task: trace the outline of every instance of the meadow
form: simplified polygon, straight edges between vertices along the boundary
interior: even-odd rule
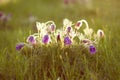
[[[86,8],[84,5],[76,4],[78,3],[71,5],[65,5],[62,0],[57,0],[59,1],[53,0],[17,0],[14,2],[10,2],[4,5],[0,4],[0,11],[4,12],[6,15],[10,13],[11,15],[11,20],[4,23],[0,20],[0,80],[120,80],[120,44],[120,35],[119,37],[120,31],[120,26],[119,28],[120,22],[120,1],[118,0],[93,0],[92,2],[93,7],[89,9],[90,8]],[[36,17],[36,21],[43,22],[50,21],[48,20],[53,20],[56,24],[56,28],[59,28],[63,26],[62,22],[64,18],[67,18],[74,22],[83,19],[87,20],[90,27],[94,29],[95,33],[99,29],[103,30],[105,34],[105,39],[99,43],[96,54],[92,55],[85,49],[81,47],[78,45],[62,49],[57,45],[43,46],[38,47],[33,50],[19,51],[16,50],[16,44],[20,42],[26,42],[27,37],[35,32],[37,32],[36,26],[36,22],[35,22],[28,19],[32,16]],[[23,55],[28,53],[29,57],[25,55]]]

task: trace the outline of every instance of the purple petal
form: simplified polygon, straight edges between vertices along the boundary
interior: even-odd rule
[[[16,50],[18,50],[18,51],[22,49],[23,48],[25,44],[23,43],[18,43],[16,46]]]
[[[55,25],[53,24],[51,24],[51,31],[54,31],[55,29]]]
[[[80,26],[81,22],[77,22],[76,25],[78,28]]]
[[[82,22],[80,21],[79,20],[76,24],[75,28],[79,29],[82,25]]]
[[[71,31],[71,27],[67,27],[67,32],[69,33]]]
[[[43,43],[45,44],[49,42],[49,36],[47,35],[45,35],[42,40]]]
[[[95,54],[96,53],[96,49],[95,46],[91,45],[90,44],[89,49],[91,54]]]
[[[60,34],[58,34],[57,37],[57,42],[61,41],[60,36]]]
[[[27,40],[27,42],[32,43],[30,44],[35,44],[36,42],[35,38],[33,37],[35,36],[30,35]]]
[[[72,42],[71,41],[69,37],[68,36],[64,38],[64,44],[67,45],[71,45]]]

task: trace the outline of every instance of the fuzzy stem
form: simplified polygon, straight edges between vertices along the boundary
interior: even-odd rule
[[[88,23],[87,21],[83,19],[84,20],[80,20],[85,23],[87,28],[89,28]]]
[[[44,24],[47,25],[49,23],[53,23],[54,25],[54,21],[48,21]]]

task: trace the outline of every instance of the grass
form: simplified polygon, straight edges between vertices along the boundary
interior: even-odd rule
[[[120,80],[120,67],[119,69],[120,63],[120,53],[119,55],[120,49],[120,41],[119,43],[120,38],[119,36],[120,32],[119,23],[120,19],[119,0],[104,0],[98,1],[100,0],[93,1],[94,6],[93,10],[88,10],[77,5],[73,7],[62,7],[61,1],[56,2],[58,1],[52,0],[53,1],[44,0],[38,1],[40,0],[35,0],[24,1],[22,0],[15,3],[0,6],[0,10],[5,12],[6,13],[7,13],[11,12],[13,16],[12,15],[12,20],[5,25],[7,26],[4,26],[1,22],[0,25],[0,37],[1,35],[0,42],[0,80],[57,80],[58,77],[60,77],[60,80]],[[94,55],[90,55],[88,51],[86,50],[81,50],[84,49],[80,46],[76,45],[77,46],[72,46],[69,48],[65,48],[61,49],[61,48],[57,46],[59,45],[38,47],[33,50],[28,50],[25,52],[20,53],[15,50],[16,43],[20,42],[24,42],[29,34],[31,34],[37,30],[32,29],[35,25],[28,22],[28,18],[29,14],[35,15],[38,19],[38,21],[43,22],[50,20],[54,20],[57,25],[57,28],[62,26],[62,21],[64,18],[68,18],[73,21],[75,22],[80,19],[86,19],[88,22],[90,27],[94,29],[95,31],[99,28],[104,30],[106,37],[104,41],[101,41],[97,49],[97,53]],[[26,53],[30,55],[29,58],[22,54]]]

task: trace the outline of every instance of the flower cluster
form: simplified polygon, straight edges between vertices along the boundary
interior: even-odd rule
[[[36,25],[38,32],[28,36],[27,41],[27,43],[22,43],[17,44],[16,49],[16,50],[20,50],[27,44],[27,45],[29,44],[30,46],[43,45],[57,44],[58,43],[64,47],[66,46],[77,45],[75,44],[79,45],[79,44],[84,46],[88,49],[91,54],[95,54],[96,52],[96,46],[103,37],[104,39],[104,32],[100,29],[96,32],[98,33],[93,32],[93,29],[89,27],[87,21],[85,20],[80,20],[75,23],[75,24],[71,21],[67,19],[64,19],[63,22],[63,27],[60,29],[56,29],[56,26],[54,22],[53,21],[49,21],[44,23],[36,22]],[[81,28],[83,24],[87,26],[82,30],[84,31],[81,31]],[[77,37],[79,40],[79,41],[77,44],[75,38]]]

